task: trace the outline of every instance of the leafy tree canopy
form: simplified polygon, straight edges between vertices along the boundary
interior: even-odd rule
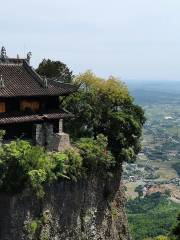
[[[179,210],[179,204],[173,202],[169,199],[168,195],[157,192],[143,198],[136,198],[128,201],[126,205],[127,208],[128,218],[133,239],[136,240],[178,240],[171,232],[172,226],[177,226],[176,219],[177,213]],[[176,230],[176,227],[172,228]]]
[[[175,239],[180,240],[180,212],[177,218],[177,222],[178,221],[176,226],[172,229],[172,233],[175,237]]]
[[[75,119],[66,121],[66,130],[69,131],[73,138],[88,137],[92,137],[96,138],[97,134],[102,134],[108,138],[108,148],[116,158],[116,160],[122,160],[133,161],[140,148],[140,140],[142,129],[145,119],[143,110],[138,106],[134,104],[133,99],[129,94],[127,87],[118,79],[112,76],[106,80],[98,77],[90,71],[88,71],[78,76],[74,79],[74,83],[80,86],[78,92],[71,96],[64,102],[64,106],[69,110],[75,114]]]
[[[36,70],[39,75],[44,76],[51,79],[57,79],[57,80],[62,82],[69,83],[72,81],[73,75],[72,71],[67,67],[67,65],[59,61],[53,61],[49,59],[43,59],[43,61],[41,62]]]
[[[154,239],[156,240],[168,240],[168,237],[161,235],[163,236],[159,236]]]

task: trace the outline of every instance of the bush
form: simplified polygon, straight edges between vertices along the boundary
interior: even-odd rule
[[[75,180],[81,176],[82,168],[82,158],[77,150],[71,149],[63,153],[62,152],[56,153],[47,153],[42,147],[36,146],[32,146],[29,142],[21,140],[13,141],[11,143],[2,145],[0,149],[0,188],[4,191],[11,193],[19,192],[25,188],[31,188],[35,192],[38,197],[43,197],[44,193],[44,184],[49,183],[63,177]]]
[[[60,152],[56,152],[58,153],[54,153],[51,155],[53,164],[53,171],[56,177],[56,179],[60,178],[61,177],[67,177],[68,160],[68,158],[67,154]]]
[[[107,138],[103,137],[105,136],[101,134],[102,135],[98,135],[96,140],[94,140],[91,138],[81,138],[76,144],[77,148],[78,148],[83,159],[83,163],[85,167],[90,169],[94,169],[98,167],[102,167],[108,169],[115,165],[115,160],[111,153],[107,149]]]
[[[1,142],[6,132],[5,130],[0,130],[0,140]]]
[[[65,177],[73,180],[77,180],[77,178],[81,177],[83,170],[82,163],[83,165],[83,160],[79,153],[77,149],[72,149],[74,148],[66,150],[63,154],[62,152],[53,153],[52,157],[54,165],[54,167],[53,171],[58,179],[60,177]]]
[[[71,150],[66,150],[65,153],[67,155],[68,159],[67,176],[71,179],[77,181],[77,179],[81,177],[83,172],[83,159],[79,153],[77,149],[69,149]]]
[[[42,196],[43,192],[42,183],[49,182],[53,180],[55,176],[52,170],[53,169],[53,165],[49,155],[45,152],[43,148],[36,146],[31,146],[29,142],[21,140],[13,141],[11,143],[2,145],[0,149],[0,186],[4,191],[12,193],[20,191],[27,186],[32,188],[38,195]]]
[[[39,198],[44,197],[44,185],[62,178],[70,179],[76,181],[86,173],[89,169],[93,170],[98,168],[109,171],[111,167],[115,165],[115,161],[113,156],[107,149],[107,139],[102,135],[98,135],[96,140],[89,138],[82,138],[75,144],[77,148],[72,148],[65,151],[64,152],[48,153],[42,147],[36,146],[32,146],[29,142],[22,140],[13,141],[8,144],[3,144],[0,148],[0,189],[9,193],[16,193],[21,191],[25,188],[29,188],[33,190]]]
[[[37,229],[38,231],[39,225],[39,221],[37,220],[33,220],[29,222],[28,222],[25,227],[26,233],[27,231],[28,239],[33,239],[33,237],[36,233]]]
[[[163,235],[156,237],[155,240],[167,240],[170,239],[166,236],[161,236]]]

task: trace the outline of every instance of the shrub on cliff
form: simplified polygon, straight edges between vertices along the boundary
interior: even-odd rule
[[[11,193],[15,193],[19,192],[25,188],[29,188],[33,189],[36,194],[41,198],[44,194],[44,183],[50,183],[58,179],[64,177],[75,180],[81,175],[82,165],[82,158],[78,152],[72,149],[68,150],[63,153],[47,153],[42,147],[36,146],[32,146],[29,142],[21,140],[11,141],[9,144],[3,144],[0,148],[0,189],[6,192]]]
[[[99,166],[104,169],[108,169],[114,165],[114,159],[110,152],[106,150],[107,144],[107,139],[103,135],[99,135],[96,140],[85,138],[78,141],[75,148],[72,148],[63,152],[57,152],[49,153],[44,150],[44,148],[37,146],[32,146],[29,142],[22,140],[13,141],[7,144],[3,144],[0,148],[0,189],[9,193],[15,193],[19,192],[25,188],[30,188],[36,193],[38,197],[43,197],[44,193],[44,185],[51,182],[56,181],[61,178],[69,179],[75,181],[86,174],[88,169],[97,169]]]
[[[111,152],[107,150],[107,143],[108,145],[107,138],[103,135],[98,135],[96,140],[94,140],[91,138],[82,138],[78,141],[76,143],[77,148],[78,148],[81,155],[83,159],[83,165],[84,167],[89,169],[90,170],[95,170],[99,167],[104,170],[104,169],[108,169],[115,165],[115,161],[113,156],[112,156]]]
[[[118,162],[123,160],[130,161],[135,160],[137,154],[140,150],[140,139],[142,131],[142,127],[145,121],[144,112],[139,106],[135,105],[132,98],[129,94],[127,87],[122,82],[115,78],[111,77],[105,80],[98,77],[89,71],[76,77],[73,83],[80,86],[79,91],[68,98],[64,102],[64,106],[74,114],[76,117],[65,122],[67,132],[68,130],[71,136],[76,139],[82,137],[92,137],[96,139],[97,135],[102,134],[108,138],[108,148],[115,157]]]
[[[51,155],[54,165],[53,172],[55,173],[56,179],[63,177],[70,179],[75,180],[75,181],[82,176],[83,172],[83,159],[79,153],[77,149],[72,149],[74,148],[67,150],[64,153],[60,152],[54,153]]]
[[[8,144],[3,144],[0,150],[0,186],[2,190],[12,193],[20,191],[26,187],[31,187],[38,195],[43,195],[43,186],[42,188],[43,183],[48,182],[54,179],[53,166],[52,161],[50,161],[50,157],[44,150],[44,149],[37,146],[32,146],[29,142],[21,140],[16,140],[18,141],[13,141]]]

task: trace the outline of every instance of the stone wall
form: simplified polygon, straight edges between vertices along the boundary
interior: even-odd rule
[[[42,124],[36,124],[34,125],[33,136],[34,143],[41,146],[45,146],[47,150],[52,151],[63,151],[71,147],[70,142],[69,135],[63,132],[62,118],[61,120],[60,118],[59,127],[59,133],[54,133],[53,130],[53,124],[46,122]]]
[[[32,194],[25,192],[15,196],[8,196],[1,193],[0,196],[0,240],[26,240],[30,239],[39,240],[131,240],[128,229],[127,220],[124,208],[124,202],[123,187],[120,180],[120,172],[116,171],[114,178],[110,180],[103,179],[96,175],[90,175],[87,180],[82,180],[75,183],[67,180],[63,180],[51,186],[48,186],[46,190],[46,194],[44,199],[38,199]]]
[[[53,151],[63,151],[69,148],[70,148],[70,144],[69,135],[65,133],[59,133],[57,134],[53,134],[52,140],[50,141],[48,146],[47,147],[48,150]]]
[[[33,139],[34,143],[38,145],[43,146],[45,145],[45,141],[44,128],[43,124],[34,124],[33,127],[33,132],[32,136],[33,134]]]

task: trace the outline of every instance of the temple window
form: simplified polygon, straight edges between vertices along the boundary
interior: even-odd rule
[[[0,102],[0,113],[2,113],[6,112],[6,107],[5,102]]]
[[[40,108],[40,103],[38,101],[32,100],[22,100],[20,103],[20,110],[23,111],[30,111],[28,110],[35,112],[39,110]]]

